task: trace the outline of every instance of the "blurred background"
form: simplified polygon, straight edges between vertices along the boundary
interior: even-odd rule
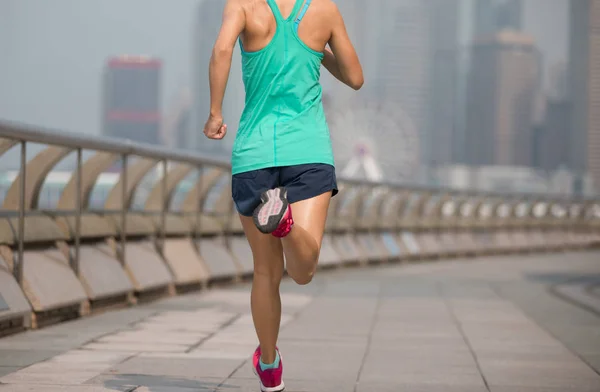
[[[600,0],[337,0],[364,67],[366,84],[358,94],[323,72],[324,99],[336,155],[338,175],[417,184],[507,192],[529,192],[592,196],[600,190]],[[220,24],[224,0],[0,0],[0,118],[52,129],[123,138],[189,150],[228,159],[244,100],[238,46],[235,53],[224,109],[230,133],[222,142],[205,139],[202,130],[209,108],[208,61]],[[19,160],[2,159],[0,185],[11,182]],[[54,180],[61,182],[60,171]]]

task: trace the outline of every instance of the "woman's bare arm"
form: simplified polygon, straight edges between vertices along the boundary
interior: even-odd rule
[[[323,65],[333,76],[350,87],[356,90],[360,89],[364,82],[364,78],[362,68],[358,56],[352,43],[348,35],[342,15],[336,5],[332,3],[331,20],[332,31],[329,43],[331,50],[326,48],[324,51]]]
[[[213,49],[210,61],[209,72],[210,98],[211,98],[210,113],[214,116],[221,116],[222,105],[226,87],[230,71],[233,51],[237,39],[242,32],[245,26],[245,13],[240,0],[227,0],[223,14],[223,20],[221,28]]]

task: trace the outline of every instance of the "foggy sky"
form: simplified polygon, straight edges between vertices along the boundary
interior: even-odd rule
[[[165,65],[163,76],[163,108],[166,108],[182,86],[191,86],[192,80],[193,37],[195,12],[200,0],[0,0],[0,118],[8,119],[58,129],[96,134],[100,134],[102,93],[101,74],[106,57],[123,54],[144,54],[161,58]],[[567,0],[526,0],[525,29],[534,35],[545,56],[547,66],[567,58]],[[461,33],[462,44],[467,39],[470,21],[466,18]],[[466,4],[475,0],[464,0]]]
[[[180,87],[188,84],[190,79],[194,9],[199,0],[17,0],[0,0],[0,117],[64,130],[100,134],[102,89],[101,80],[102,69],[107,57],[124,54],[144,54],[161,58],[164,62],[163,87],[163,102],[168,103]]]

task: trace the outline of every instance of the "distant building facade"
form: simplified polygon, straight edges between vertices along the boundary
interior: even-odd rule
[[[494,33],[505,29],[521,31],[523,22],[523,0],[475,0],[475,12],[474,35],[481,36]]]
[[[429,163],[432,167],[443,166],[454,162],[455,150],[455,141],[459,136],[456,132],[458,106],[458,87],[460,52],[458,46],[459,0],[433,0],[431,4],[431,39],[432,43],[430,93],[430,104]]]
[[[573,114],[571,123],[573,144],[570,149],[571,158],[575,170],[581,174],[589,172],[596,187],[596,191],[600,192],[600,90],[597,86],[600,86],[600,0],[571,0],[570,13],[571,22],[570,47],[570,81],[569,85],[573,108]]]
[[[156,59],[134,56],[123,56],[108,59],[104,68],[103,89],[103,135],[110,137],[123,138],[138,142],[154,144],[160,144],[161,113],[160,102],[160,93],[162,62]]]
[[[532,37],[509,29],[500,32],[475,40],[471,56],[472,64],[468,84],[467,109],[466,152],[469,164],[477,165],[532,166],[532,150],[536,94],[539,87],[539,61]]]

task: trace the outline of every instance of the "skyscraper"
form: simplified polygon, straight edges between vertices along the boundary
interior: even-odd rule
[[[454,148],[453,140],[456,136],[455,131],[458,107],[457,103],[459,54],[458,42],[459,0],[432,0],[431,5],[431,39],[432,43],[430,93],[430,122],[429,143],[430,148],[429,157],[429,163],[433,166],[447,165],[453,162]]]
[[[471,73],[469,78],[467,112],[467,154],[469,163],[475,165],[491,165],[528,166],[532,165],[532,130],[535,100],[538,87],[538,58],[532,38],[524,34],[509,30],[505,30],[490,36],[476,40],[473,47]]]
[[[475,0],[475,36],[481,36],[499,31],[505,29],[522,30],[523,8],[522,0]]]
[[[103,134],[112,137],[124,138],[143,143],[157,144],[161,143],[160,134],[161,119],[160,98],[160,87],[162,63],[159,59],[154,59],[138,56],[122,56],[111,58],[106,62],[104,73]]]
[[[571,159],[575,169],[580,173],[589,171],[596,187],[596,191],[600,191],[600,91],[597,87],[600,83],[600,0],[572,0],[570,12],[570,53],[570,93],[572,98],[573,112],[572,122],[573,142],[571,149]]]
[[[545,115],[537,136],[534,149],[538,151],[536,166],[542,169],[550,171],[554,171],[560,168],[569,166],[569,148],[571,141],[570,127],[572,106],[570,102],[564,99],[552,97],[548,97],[546,104]]]
[[[428,141],[430,98],[432,41],[431,14],[430,1],[416,0],[397,0],[387,3],[380,13],[378,21],[379,25],[380,37],[376,42],[377,50],[377,74],[371,82],[371,89],[379,99],[398,106],[405,111],[415,125],[422,141],[420,155],[425,163],[429,158],[429,146]]]

